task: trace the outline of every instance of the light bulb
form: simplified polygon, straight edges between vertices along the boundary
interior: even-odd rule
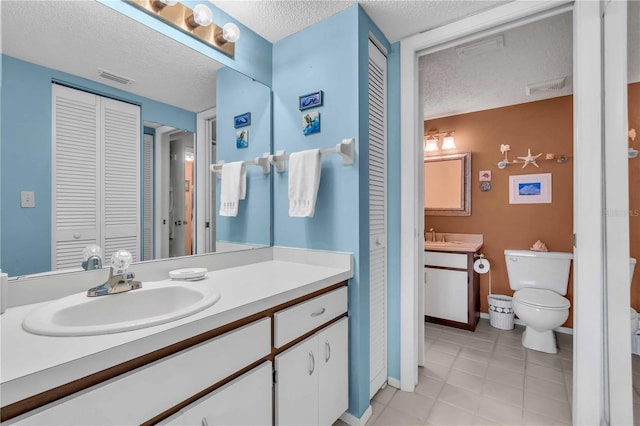
[[[225,41],[233,43],[237,42],[240,37],[240,30],[236,24],[229,22],[224,25],[222,31],[222,36]]]
[[[176,0],[154,0],[153,4],[156,8],[161,9],[167,6],[172,6],[176,5],[178,1]]]
[[[431,152],[438,151],[437,139],[433,137],[430,137],[424,140],[424,151],[427,152]]]
[[[202,4],[197,4],[193,9],[193,14],[188,18],[188,22],[191,27],[203,26],[207,26],[211,24],[213,20],[213,14],[211,10],[206,5]]]
[[[442,149],[444,150],[455,149],[456,147],[453,135],[452,133],[448,133],[443,139]]]

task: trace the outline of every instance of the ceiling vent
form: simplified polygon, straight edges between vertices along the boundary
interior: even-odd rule
[[[103,78],[125,85],[130,85],[135,83],[135,80],[130,79],[126,77],[118,75],[108,71],[102,69],[98,69],[99,73],[98,75]]]
[[[459,57],[466,57],[475,56],[502,49],[504,46],[504,39],[503,35],[500,35],[486,39],[480,40],[467,44],[456,47],[456,52]]]
[[[528,84],[525,90],[527,96],[544,93],[552,91],[557,91],[564,87],[565,83],[565,76],[560,78],[536,83]]]

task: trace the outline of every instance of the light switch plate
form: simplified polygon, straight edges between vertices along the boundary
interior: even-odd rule
[[[21,194],[21,207],[24,208],[34,208],[35,206],[35,193],[32,191],[22,191]]]

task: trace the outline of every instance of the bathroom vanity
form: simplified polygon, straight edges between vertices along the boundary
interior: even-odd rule
[[[12,307],[0,317],[2,329],[2,421],[11,424],[273,424],[332,424],[348,407],[348,298],[347,279],[353,275],[351,254],[322,252],[272,247],[245,252],[243,261],[235,254],[194,256],[177,260],[167,260],[139,266],[136,275],[143,283],[167,277],[167,271],[191,262],[209,269],[205,279],[197,284],[217,286],[221,294],[220,301],[196,314],[169,323],[126,332],[91,336],[51,337],[27,333],[20,327],[24,317],[43,303],[35,303]]]
[[[424,262],[424,303],[425,321],[474,331],[480,316],[479,275],[472,269],[476,254],[482,246],[482,236],[473,234],[443,234],[438,234],[434,241],[425,241]]]

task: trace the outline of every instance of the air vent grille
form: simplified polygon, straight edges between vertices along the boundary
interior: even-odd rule
[[[565,84],[565,77],[557,79],[534,83],[527,85],[525,90],[527,96],[544,93],[551,91],[555,91],[559,90],[563,88]]]
[[[130,79],[126,77],[118,75],[109,71],[104,70],[102,69],[98,69],[99,72],[98,75],[103,78],[125,85],[130,85],[135,83],[135,80]]]

